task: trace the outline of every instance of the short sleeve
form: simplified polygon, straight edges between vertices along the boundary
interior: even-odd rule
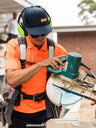
[[[64,47],[57,43],[55,43],[55,51],[54,56],[57,57],[55,56],[59,56],[63,55],[68,56],[68,52],[67,51]]]
[[[16,56],[16,50],[18,46],[19,48],[18,43],[15,39],[13,39],[9,41],[7,45],[6,52],[6,56],[5,67],[5,71],[9,69],[14,69],[15,70],[20,68],[21,64],[20,65],[20,61]],[[18,52],[18,54],[19,54],[19,53]]]

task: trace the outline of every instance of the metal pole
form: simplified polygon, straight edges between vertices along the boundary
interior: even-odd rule
[[[27,123],[26,128],[46,128],[45,123],[41,123],[43,124],[28,124]]]

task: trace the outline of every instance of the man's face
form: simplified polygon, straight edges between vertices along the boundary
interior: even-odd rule
[[[48,34],[40,35],[36,37],[37,36],[33,36],[29,34],[28,35],[28,36],[31,41],[35,46],[39,47],[43,45],[45,38]]]
[[[16,19],[17,17],[17,13],[14,12],[13,14],[13,18]]]

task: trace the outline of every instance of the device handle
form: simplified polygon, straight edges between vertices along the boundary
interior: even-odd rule
[[[56,70],[51,67],[53,66],[48,66],[47,69],[49,71],[52,73],[57,74],[61,74],[62,72],[62,67],[60,70]],[[59,58],[63,63],[66,62],[67,59],[65,55],[64,57]],[[58,62],[56,63],[59,65],[60,65]]]

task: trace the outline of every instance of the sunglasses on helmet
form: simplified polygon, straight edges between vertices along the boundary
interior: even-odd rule
[[[32,38],[37,38],[41,35],[31,35]],[[45,37],[49,34],[41,34],[42,37]]]

